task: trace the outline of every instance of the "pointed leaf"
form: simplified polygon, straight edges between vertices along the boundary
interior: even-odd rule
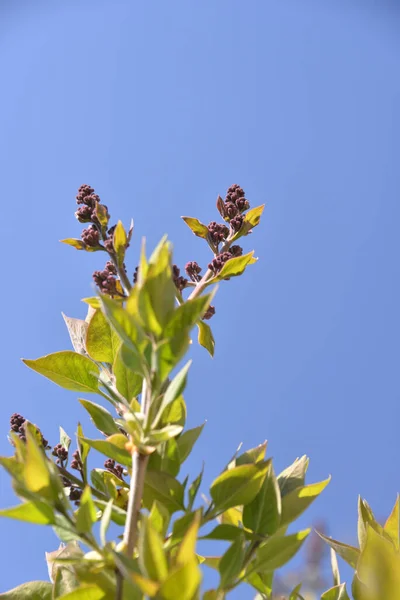
[[[219,272],[217,276],[210,280],[210,283],[215,283],[231,277],[240,276],[245,270],[247,266],[255,263],[259,259],[253,258],[254,251],[247,253],[247,254],[229,259],[223,266]]]
[[[384,530],[390,537],[393,541],[397,550],[399,550],[400,534],[400,516],[399,518],[400,510],[400,495],[398,495],[396,502],[391,513],[386,522],[384,526]]]
[[[278,477],[278,482],[281,492],[281,496],[283,497],[294,489],[304,486],[306,472],[307,472],[309,461],[308,457],[304,455],[300,458],[296,459],[293,464],[286,468]]]
[[[165,600],[192,600],[195,593],[200,584],[201,578],[201,573],[196,558],[191,561],[181,566],[171,572],[160,588],[160,599]]]
[[[336,553],[334,549],[330,547],[331,566],[333,577],[334,586],[339,586],[341,582],[340,579],[340,575],[338,563]]]
[[[105,316],[101,310],[96,310],[91,318],[87,329],[86,342],[86,349],[91,358],[98,362],[104,362],[112,364],[119,348],[122,343],[116,333],[111,328]]]
[[[204,423],[203,425],[187,430],[180,435],[177,441],[181,463],[184,462],[191,452],[193,447],[200,435],[204,427]]]
[[[21,585],[7,592],[0,594],[1,600],[52,600],[52,591],[53,587],[50,582],[40,581],[33,581]]]
[[[357,564],[360,553],[359,549],[355,547],[345,544],[333,539],[326,536],[319,532],[317,532],[320,537],[344,560],[351,566],[355,569],[357,568]]]
[[[86,486],[84,490],[80,499],[79,507],[76,513],[76,527],[78,533],[87,533],[91,531],[93,525],[97,519],[97,514],[96,509],[94,504],[89,486]]]
[[[213,482],[210,489],[211,495],[218,511],[223,510],[240,505],[245,505],[251,502],[260,490],[269,467],[269,461],[251,465],[243,465],[224,472]]]
[[[106,600],[107,596],[107,592],[103,590],[96,586],[85,586],[79,588],[60,597],[58,600]]]
[[[212,357],[214,356],[215,348],[215,341],[210,326],[206,323],[201,320],[197,323],[198,329],[198,343],[207,350]]]
[[[141,525],[139,539],[139,562],[141,569],[145,576],[154,581],[162,581],[167,577],[168,571],[168,566],[166,557],[164,552],[162,538],[153,526],[151,521],[143,514],[141,517]]]
[[[235,582],[243,568],[245,553],[245,541],[244,536],[240,536],[235,540],[221,558],[219,562],[218,567],[220,574],[220,587],[225,588]]]
[[[78,239],[71,238],[67,238],[67,239],[60,240],[62,244],[63,243],[69,245],[77,249],[78,250],[86,250],[86,246],[84,242],[82,240]]]
[[[215,292],[213,293],[197,297],[191,300],[186,301],[175,309],[165,329],[163,334],[165,338],[173,338],[176,334],[185,329],[191,329],[196,323],[205,313],[211,302]]]
[[[184,494],[184,490],[182,484],[173,477],[166,473],[148,470],[146,474],[143,498],[144,505],[149,511],[154,501],[155,500],[159,501],[168,511],[171,514],[184,508],[183,500]]]
[[[71,341],[73,347],[76,352],[80,354],[85,354],[86,352],[85,342],[88,325],[86,321],[79,319],[67,317],[63,312],[62,315],[67,326]]]
[[[30,368],[49,379],[58,385],[66,389],[77,392],[94,393],[98,392],[98,383],[99,369],[95,363],[85,356],[76,353],[72,351],[61,351],[33,360],[24,359],[23,362]]]
[[[100,525],[100,538],[101,542],[105,547],[106,543],[106,534],[109,527],[112,515],[113,504],[113,500],[110,500],[107,504],[102,514]]]
[[[53,509],[48,504],[38,501],[33,502],[26,502],[11,508],[0,510],[0,517],[5,517],[31,523],[43,525],[54,524],[55,522]]]
[[[130,453],[126,450],[125,446],[128,440],[123,434],[114,434],[106,439],[108,440],[91,440],[84,437],[84,441],[91,447],[95,449],[109,458],[112,458],[123,465],[130,466],[132,462]]]
[[[54,499],[57,491],[52,489],[50,471],[47,459],[42,448],[39,448],[35,438],[31,435],[30,431],[27,431],[26,452],[26,457],[24,473],[25,485],[28,490],[43,497]]]
[[[272,536],[260,546],[256,553],[256,557],[250,564],[248,568],[248,572],[257,571],[273,571],[283,566],[295,555],[302,545],[309,534],[311,530],[307,529],[298,533],[286,536],[276,535]]]
[[[264,461],[266,451],[267,441],[264,442],[256,447],[246,451],[235,458],[234,458],[228,466],[228,468],[232,468],[233,466],[237,466],[245,464],[252,464]]]
[[[318,497],[328,484],[330,480],[330,476],[329,478],[321,482],[294,489],[282,498],[282,504],[281,525],[286,525],[292,522],[307,509],[310,504]]]
[[[322,600],[350,600],[346,590],[346,586],[343,582],[343,584],[335,586],[324,593],[322,594],[321,599]]]
[[[114,433],[120,433],[118,428],[111,414],[105,408],[98,404],[88,401],[89,400],[80,399],[79,401],[88,412],[89,413],[94,424],[100,431],[107,435],[111,435]]]
[[[121,356],[121,349],[115,358],[113,365],[113,371],[116,381],[116,386],[119,393],[129,402],[141,392],[143,378],[142,376],[134,372],[126,366]]]
[[[207,226],[200,222],[198,219],[190,217],[181,217],[184,221],[196,236],[205,239],[207,239],[208,234],[208,230]]]
[[[273,535],[279,527],[281,518],[281,513],[282,509],[280,492],[273,468],[271,464],[262,486],[259,492],[252,502],[244,507],[243,514],[243,523],[245,527],[261,535]]]
[[[158,423],[163,414],[164,410],[178,398],[182,393],[185,388],[186,384],[188,371],[191,365],[191,360],[186,363],[186,364],[177,374],[171,382],[168,387],[165,393],[163,398],[157,415],[153,422],[153,426],[157,426]]]
[[[115,253],[117,257],[117,260],[119,267],[122,267],[124,260],[127,242],[127,235],[123,225],[121,221],[118,221],[115,229],[113,235],[113,244]]]

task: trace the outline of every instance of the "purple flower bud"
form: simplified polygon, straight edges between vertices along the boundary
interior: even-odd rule
[[[230,253],[235,257],[242,256],[243,252],[243,248],[238,245],[233,245],[229,250]]]
[[[100,239],[100,235],[99,232],[96,227],[92,226],[88,228],[83,230],[81,234],[81,238],[84,243],[88,246],[91,247],[95,247],[99,246]]]
[[[94,188],[86,184],[84,184],[79,187],[78,191],[78,195],[76,196],[77,204],[84,204],[86,198],[92,194],[94,193]]]
[[[236,201],[240,198],[244,198],[245,194],[244,190],[237,184],[234,184],[228,188],[225,200],[227,202],[231,202],[236,203]]]
[[[79,222],[84,223],[91,222],[92,218],[92,209],[86,205],[82,205],[75,213],[75,215]]]
[[[185,266],[185,271],[188,276],[192,281],[197,282],[201,279],[199,275],[202,269],[201,268],[196,261],[192,261],[188,262]]]
[[[215,222],[210,222],[208,226],[209,237],[213,243],[217,245],[221,242],[225,240],[229,233],[229,230],[227,226],[223,224],[219,224]]]
[[[239,211],[242,212],[249,209],[250,205],[247,199],[245,198],[238,198],[236,201],[236,205]]]
[[[243,216],[241,215],[237,215],[235,218],[230,221],[231,229],[232,227],[233,231],[237,232],[241,229],[243,222]]]
[[[230,219],[234,218],[238,213],[238,209],[234,203],[232,202],[227,202],[225,208],[226,213],[229,218]]]
[[[180,276],[180,269],[176,266],[178,265],[173,265],[172,270],[173,279],[175,284],[175,285],[179,291],[181,291],[185,288],[188,281],[187,279],[182,276]]]
[[[11,430],[17,433],[19,432],[20,428],[25,422],[25,418],[21,415],[17,413],[13,413],[10,418],[10,426]]]
[[[215,307],[210,305],[207,310],[203,316],[203,320],[209,320],[214,315],[216,311],[215,312]]]
[[[82,492],[79,488],[75,487],[71,487],[70,489],[69,496],[70,500],[73,501],[77,502],[80,500],[82,493]]]
[[[223,252],[215,257],[207,267],[215,273],[218,273],[221,269],[224,264],[230,259],[232,258],[232,254],[229,252]]]

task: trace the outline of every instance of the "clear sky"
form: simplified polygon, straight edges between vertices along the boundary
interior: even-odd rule
[[[206,264],[209,253],[180,220],[181,215],[195,216],[206,222],[216,219],[215,200],[232,182],[241,184],[253,206],[266,202],[265,220],[244,245],[261,259],[243,278],[223,283],[218,294],[213,326],[217,344],[215,360],[196,347],[187,395],[190,425],[208,422],[194,455],[182,471],[197,475],[204,457],[208,485],[223,467],[241,440],[249,448],[267,439],[278,471],[304,453],[311,457],[309,481],[316,481],[332,474],[332,484],[302,520],[301,525],[326,517],[331,535],[355,542],[358,493],[367,498],[379,517],[388,514],[399,488],[399,435],[400,243],[399,162],[400,140],[400,11],[395,2],[284,0],[221,0],[150,2],[83,0],[45,3],[2,0],[0,8],[0,165],[0,187],[3,246],[2,343],[1,454],[11,453],[7,440],[9,415],[16,410],[38,424],[52,444],[57,442],[60,423],[72,435],[78,418],[87,423],[74,393],[64,391],[29,371],[19,361],[70,347],[61,314],[84,316],[81,298],[92,293],[91,272],[102,265],[103,257],[82,254],[58,243],[62,237],[78,236],[81,228],[74,218],[76,188],[83,182],[93,185],[115,218],[135,218],[136,230],[128,267],[135,268],[141,236],[147,235],[149,248],[166,232],[174,243],[178,265],[191,259]],[[0,592],[27,580],[47,578],[44,552],[54,549],[56,540],[51,530],[0,520]],[[16,503],[7,476],[0,472],[0,506]]]

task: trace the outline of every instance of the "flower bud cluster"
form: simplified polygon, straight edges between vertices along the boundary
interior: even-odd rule
[[[188,282],[188,280],[182,276],[180,274],[180,269],[176,266],[178,265],[173,265],[172,270],[173,279],[175,284],[175,285],[179,291],[182,291],[186,286]]]
[[[95,283],[99,288],[100,292],[113,296],[118,294],[116,285],[117,281],[116,277],[117,271],[115,265],[110,261],[108,261],[105,266],[104,271],[95,271],[93,274],[93,279]]]
[[[13,413],[10,418],[10,428],[13,432],[17,433],[19,438],[24,442],[26,442],[26,429],[25,429],[27,421],[23,416],[17,413]],[[41,441],[44,448],[47,449],[48,447],[48,440],[45,439],[39,429],[36,430],[40,435]]]
[[[120,479],[122,479],[124,471],[124,469],[122,465],[118,464],[115,463],[115,460],[111,459],[107,459],[104,463],[104,467],[109,471],[114,474]]]
[[[72,456],[73,460],[71,461],[71,465],[70,465],[72,469],[77,470],[81,472],[83,471],[83,465],[80,454],[79,450],[75,450]]]
[[[56,464],[63,466],[63,465],[68,458],[68,451],[65,447],[60,444],[57,444],[57,445],[53,447],[52,454],[53,456],[57,457]]]

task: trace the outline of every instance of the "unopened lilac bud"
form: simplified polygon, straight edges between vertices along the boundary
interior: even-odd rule
[[[86,184],[84,184],[79,187],[78,191],[78,195],[76,196],[77,204],[84,204],[86,198],[91,195],[94,191],[94,188]]]
[[[108,273],[115,276],[116,274],[117,276],[117,270],[114,264],[110,261],[108,261],[105,266],[105,270],[109,272]]]
[[[73,501],[77,502],[80,500],[82,493],[82,492],[79,488],[75,487],[71,487],[70,489],[69,496],[70,500]]]
[[[207,267],[215,273],[218,273],[221,269],[224,264],[230,259],[232,258],[232,254],[229,252],[223,252],[215,257]]]
[[[188,276],[192,281],[197,282],[201,279],[200,278],[199,273],[200,275],[202,269],[201,268],[198,264],[198,263],[194,261],[189,261],[185,266],[185,271]]]
[[[244,198],[245,194],[244,190],[237,184],[234,184],[228,188],[225,200],[227,202],[231,202],[236,203],[236,201],[240,198]]]
[[[203,316],[204,321],[205,320],[209,320],[214,315],[216,311],[215,312],[215,307],[210,305],[207,310]]]
[[[208,228],[209,236],[212,242],[217,245],[221,242],[225,240],[229,233],[229,230],[227,226],[223,224],[219,224],[214,221],[209,223]]]
[[[232,202],[227,202],[225,206],[226,215],[231,219],[235,217],[238,213],[238,209],[234,203]]]
[[[186,287],[188,280],[182,276],[180,274],[180,269],[176,266],[178,265],[173,265],[172,270],[172,271],[173,278],[175,285],[179,291],[181,291]]]
[[[234,232],[235,231],[236,232],[240,230],[242,226],[243,222],[243,216],[241,215],[237,215],[235,218],[230,221],[230,224]]]
[[[243,248],[238,245],[234,245],[230,247],[229,252],[235,257],[237,257],[242,256],[243,252]]]
[[[99,246],[100,239],[100,235],[99,232],[96,227],[92,226],[88,228],[83,230],[81,234],[81,238],[84,243],[88,246],[91,247],[95,247]]]
[[[138,279],[139,267],[136,267],[133,274],[133,283],[136,284]]]
[[[10,429],[15,432],[18,433],[20,429],[20,427],[24,424],[26,419],[21,415],[17,413],[13,413],[10,418]]]
[[[92,210],[89,206],[83,205],[75,212],[75,215],[79,222],[84,223],[91,222],[92,218]]]
[[[239,211],[242,212],[249,209],[250,205],[247,199],[245,198],[240,198],[236,200],[236,205]]]

